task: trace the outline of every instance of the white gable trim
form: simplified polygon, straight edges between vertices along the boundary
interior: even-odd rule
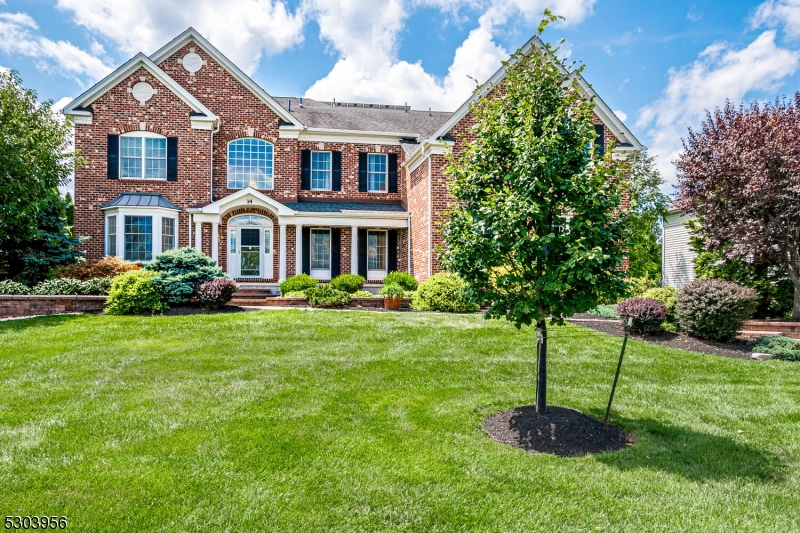
[[[423,140],[415,151],[410,154],[402,164],[401,167],[406,168],[409,172],[413,172],[432,155],[443,155],[450,152],[454,143],[453,141],[447,141],[439,140],[435,141],[429,140]]]
[[[78,97],[64,108],[63,114],[72,117],[77,124],[92,124],[92,113],[86,107],[140,68],[144,68],[199,115],[191,116],[192,127],[199,129],[210,129],[211,124],[218,122],[218,117],[164,72],[147,57],[143,54],[139,53]]]
[[[194,28],[190,27],[149,57],[155,64],[159,64],[190,42],[193,41],[199,46],[232,75],[279,116],[283,120],[297,126],[303,126],[300,122],[280,105],[248,76],[218,50],[198,32]]]
[[[232,208],[247,207],[263,207],[280,217],[295,215],[295,211],[287,207],[283,204],[265,195],[252,187],[248,186],[232,194],[203,207],[194,212],[202,214],[217,215],[221,215]]]

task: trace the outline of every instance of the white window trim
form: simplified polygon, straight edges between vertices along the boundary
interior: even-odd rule
[[[310,190],[315,191],[332,191],[332,178],[333,164],[332,151],[316,150],[311,150],[310,169],[310,174],[309,178],[310,182]],[[325,188],[314,188],[313,183],[313,175],[314,171],[313,166],[313,153],[325,153],[329,154],[330,169],[328,171],[328,179],[329,187]]]
[[[275,184],[275,147],[274,143],[258,137],[241,137],[230,140],[226,145],[226,187],[229,189],[240,190],[249,186],[249,183],[243,187],[231,186],[230,163],[230,144],[246,139],[252,139],[269,144],[272,148],[272,173],[270,176],[272,182],[270,187],[267,188],[255,187],[259,190],[274,190]]]
[[[389,161],[388,154],[375,152],[369,152],[367,160],[367,192],[372,193],[377,193],[388,194],[389,178]],[[386,178],[384,181],[385,188],[383,190],[377,189],[370,189],[369,186],[370,183],[369,178],[369,156],[376,155],[385,157],[386,163],[386,170],[385,174]]]
[[[124,260],[124,240],[125,236],[124,225],[124,216],[148,216],[152,217],[152,226],[153,230],[152,241],[152,255],[153,257],[162,252],[162,218],[171,218],[175,219],[175,244],[176,248],[180,246],[179,242],[180,236],[180,221],[179,212],[175,210],[160,208],[124,207],[105,209],[104,216],[104,239],[106,242],[106,256],[108,256],[106,231],[109,216],[117,216],[116,229],[117,233],[116,238],[117,257]]]
[[[119,218],[115,212],[110,214],[106,214],[104,218],[104,256],[106,257],[110,256],[110,241],[108,232],[109,226],[109,219],[113,217],[115,221],[115,229],[114,238],[115,250],[118,251]]]
[[[331,269],[315,269],[311,268],[311,260],[313,256],[312,241],[312,233],[315,231],[324,231],[328,233],[330,246],[329,247],[329,265],[332,265],[332,232],[330,227],[312,227],[309,231],[309,266],[310,276],[319,280],[331,280]]]
[[[386,246],[384,252],[384,264],[387,268],[382,270],[370,270],[368,267],[367,274],[367,281],[381,281],[388,275],[388,251],[389,249],[388,230],[367,230],[367,265],[369,265],[369,233],[384,233]]]
[[[134,130],[120,135],[120,143],[118,159],[118,171],[119,179],[124,180],[166,181],[167,181],[167,175],[163,178],[148,178],[144,177],[146,160],[145,153],[145,144],[143,140],[142,144],[142,150],[141,161],[142,175],[137,177],[122,177],[122,163],[121,138],[150,138],[167,139],[167,137],[163,135],[154,132],[141,130]],[[169,155],[167,147],[167,151],[165,161],[168,161]]]

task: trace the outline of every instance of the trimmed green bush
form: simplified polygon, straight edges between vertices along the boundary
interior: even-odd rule
[[[640,297],[646,292],[651,289],[657,288],[657,280],[646,275],[641,277],[632,277],[628,279],[631,297]]]
[[[675,308],[677,300],[677,290],[672,287],[667,286],[648,289],[640,297],[657,300],[665,304],[667,316],[666,320],[669,322],[674,322],[675,318]]]
[[[109,297],[106,303],[106,313],[114,315],[122,315],[149,312],[153,314],[162,312],[168,308],[168,304],[162,300],[162,295],[154,282],[157,277],[157,273],[147,270],[133,270],[117,276],[113,280]]]
[[[332,288],[328,285],[320,285],[310,288],[305,291],[307,300],[312,307],[339,307],[350,303],[351,299],[351,295],[344,291]]]
[[[39,295],[79,295],[84,294],[83,284],[80,280],[68,278],[57,278],[43,281],[34,286],[32,290],[32,294]]]
[[[616,310],[616,305],[612,304],[602,304],[586,312],[591,315],[596,316],[603,318],[614,319],[620,319],[619,315],[617,315]]]
[[[407,291],[416,291],[418,287],[418,282],[414,276],[407,272],[399,271],[392,271],[384,278],[383,283],[384,285],[393,284],[399,285]]]
[[[301,298],[305,299],[306,295],[305,291],[292,291],[281,295],[282,297],[291,298]]]
[[[371,298],[376,296],[374,294],[364,290],[360,290],[353,293],[351,295],[352,298]]]
[[[0,282],[0,295],[27,295],[31,293],[30,288],[26,285],[22,283],[17,282],[10,280],[4,280]]]
[[[800,361],[800,340],[798,340],[782,336],[771,336],[767,337],[762,337],[756,340],[753,346],[753,352],[774,354],[776,358],[789,361]]]
[[[690,335],[700,338],[721,341],[729,341],[734,339],[745,321],[755,310],[758,304],[758,294],[754,289],[740,286],[734,283],[718,280],[697,280],[685,286],[678,292],[676,304],[676,319],[679,326]]]
[[[468,300],[463,292],[468,288],[466,282],[454,274],[440,273],[431,277],[420,285],[412,300],[411,307],[416,310],[422,310],[452,312],[466,312],[475,311],[480,308]]]
[[[155,256],[152,262],[145,265],[145,270],[156,273],[152,281],[170,303],[186,303],[197,297],[197,291],[200,285],[217,278],[227,278],[217,262],[194,248],[187,247],[165,251]]]
[[[638,333],[651,334],[659,332],[666,317],[666,306],[661,302],[657,300],[638,297],[634,297],[619,303],[616,307],[616,312],[623,324],[627,324],[629,318],[633,318],[631,330]]]
[[[332,288],[350,293],[354,293],[362,289],[366,279],[362,276],[355,274],[342,274],[332,279],[329,284]]]
[[[389,298],[404,297],[404,289],[399,284],[393,283],[388,284],[384,284],[380,291],[381,295]]]
[[[292,292],[301,291],[314,287],[318,284],[318,280],[307,274],[303,273],[288,278],[278,286],[282,295]]]

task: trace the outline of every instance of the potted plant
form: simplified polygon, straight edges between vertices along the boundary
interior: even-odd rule
[[[390,284],[384,285],[380,291],[380,294],[384,296],[384,308],[392,310],[398,310],[400,307],[404,293],[403,289],[399,284],[391,283]]]

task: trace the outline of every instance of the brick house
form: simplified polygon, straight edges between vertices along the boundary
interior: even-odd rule
[[[391,270],[409,271],[422,281],[439,270],[435,250],[442,240],[437,229],[451,201],[446,188],[444,153],[458,148],[459,138],[470,126],[469,99],[456,112],[419,111],[403,106],[271,97],[191,27],[148,58],[141,52],[69,104],[64,111],[75,123],[75,145],[87,163],[75,170],[75,233],[91,238],[85,245],[88,260],[113,255],[129,260],[146,261],[165,249],[192,245],[215,259],[228,274],[241,281],[273,284],[302,271],[323,280],[345,272],[359,273],[376,284]],[[641,149],[641,144],[581,77],[578,82],[596,99],[596,127],[601,134],[600,150],[613,141],[613,151],[623,154]],[[490,81],[497,84],[505,76],[502,67]]]

